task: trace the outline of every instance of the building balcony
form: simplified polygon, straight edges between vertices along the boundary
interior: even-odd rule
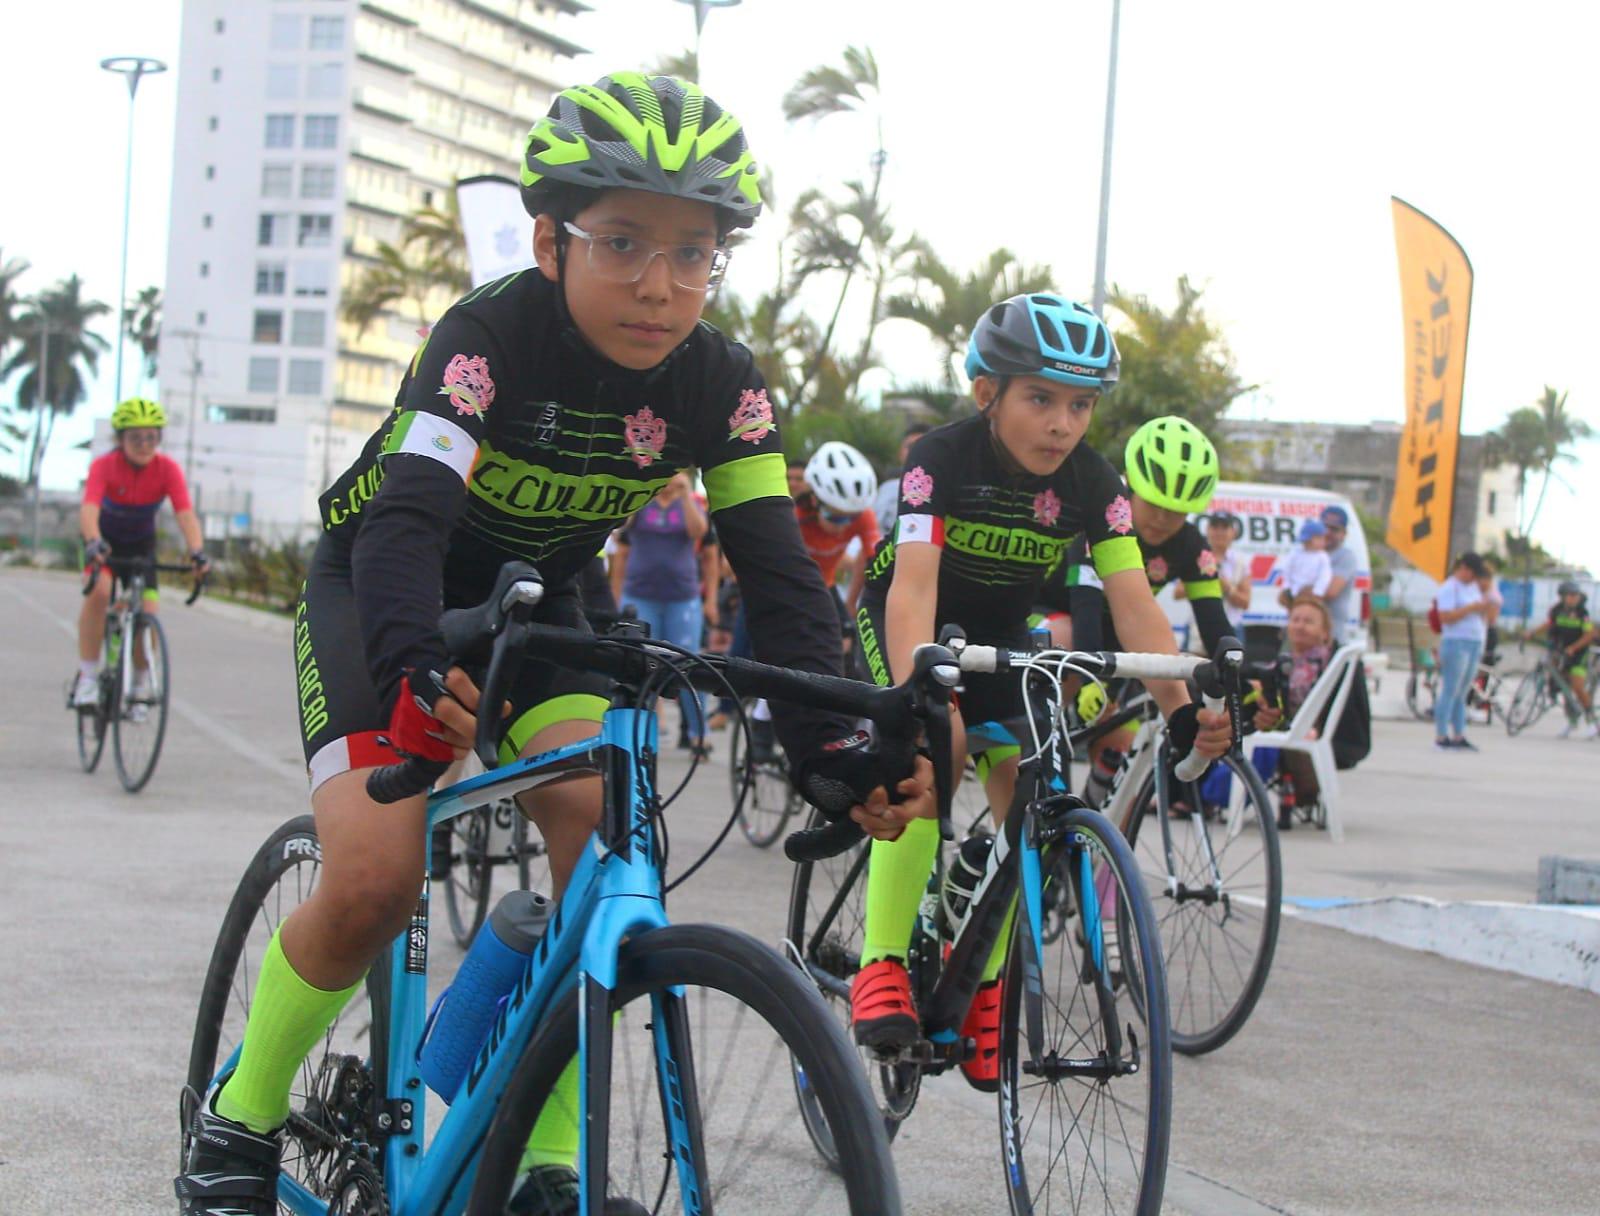
[[[352,100],[356,108],[399,122],[405,123],[412,121],[412,107],[404,96],[368,85],[360,85],[353,92]]]
[[[401,25],[412,27],[418,24],[418,7],[415,0],[361,0],[360,7],[363,11],[377,14]]]
[[[379,164],[409,172],[412,159],[403,146],[397,143],[366,134],[357,134],[351,140],[350,149],[353,156],[368,160]]]

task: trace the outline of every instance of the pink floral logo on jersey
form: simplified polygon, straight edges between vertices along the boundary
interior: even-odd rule
[[[1217,575],[1219,566],[1215,554],[1208,548],[1201,551],[1197,559],[1197,567],[1202,576],[1209,578]]]
[[[901,495],[906,502],[915,507],[919,507],[925,504],[931,499],[934,488],[933,478],[920,465],[903,473],[901,481]]]
[[[655,416],[651,408],[645,406],[638,413],[624,416],[625,455],[631,458],[638,467],[643,468],[648,466],[661,456],[666,437],[666,421]]]
[[[1054,526],[1060,517],[1061,502],[1052,489],[1047,488],[1034,496],[1033,512],[1036,522],[1047,527]]]
[[[443,385],[438,391],[438,395],[447,396],[460,415],[483,417],[494,401],[496,390],[486,358],[482,356],[469,356],[459,353],[450,358],[443,375]]]
[[[1167,581],[1169,573],[1168,563],[1163,557],[1157,556],[1150,559],[1146,566],[1146,571],[1149,581],[1153,583],[1163,583]]]
[[[753,444],[758,443],[775,429],[772,407],[764,388],[757,390],[746,389],[741,392],[738,407],[729,418],[729,439],[741,439]]]
[[[1121,535],[1126,535],[1131,531],[1133,526],[1131,505],[1127,497],[1119,494],[1106,508],[1105,516],[1106,524],[1112,531]]]

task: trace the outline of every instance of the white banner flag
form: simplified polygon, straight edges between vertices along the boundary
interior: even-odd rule
[[[532,242],[533,220],[522,207],[519,187],[510,179],[497,175],[484,175],[461,180],[456,187],[458,204],[473,284],[479,286],[533,265]]]

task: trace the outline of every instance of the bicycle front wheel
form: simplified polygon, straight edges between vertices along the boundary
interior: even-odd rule
[[[900,1197],[888,1144],[850,1046],[804,977],[753,937],[717,926],[686,925],[658,929],[631,940],[621,947],[611,1038],[609,1118],[590,1132],[604,1138],[608,1161],[607,1196],[631,1198],[653,1213],[795,1211],[848,1213],[863,1216],[900,1213]],[[577,993],[571,993],[541,1025],[524,1052],[489,1128],[468,1210],[469,1216],[501,1216],[517,1186],[520,1160],[536,1118],[548,1101],[560,1102],[576,1124],[574,1105],[552,1091],[578,1046]],[[839,1148],[840,1172],[836,1178],[815,1155],[778,1077],[792,1054],[802,1067]]]
[[[1157,916],[1165,964],[1174,1049],[1190,1056],[1213,1051],[1233,1037],[1248,1019],[1264,988],[1275,950],[1281,915],[1282,873],[1278,831],[1272,802],[1254,766],[1230,755],[1224,761],[1232,789],[1228,804],[1193,809],[1186,817],[1174,816],[1169,805],[1157,806],[1154,772],[1140,790],[1127,834]]]
[[[262,958],[281,921],[310,896],[320,878],[321,852],[312,816],[302,815],[285,823],[265,841],[249,864],[224,917],[202,989],[180,1113],[185,1158],[193,1102],[203,1097],[215,1079],[235,1066]],[[387,950],[370,968],[364,997],[353,998],[301,1066],[290,1094],[290,1114],[284,1138],[282,1174],[324,1201],[335,1197],[335,1179],[349,1150],[380,1140],[372,1120],[374,1079],[384,1077],[389,981]]]
[[[1519,682],[1505,717],[1506,728],[1509,736],[1514,736],[1540,718],[1548,707],[1546,692],[1548,676],[1541,666],[1525,674]]]
[[[117,694],[112,703],[113,748],[120,781],[129,793],[139,792],[152,777],[164,738],[168,710],[169,684],[168,650],[160,617],[142,612],[135,617],[131,645],[125,638]]]
[[[1098,812],[1075,808],[1062,818],[1062,835],[1040,858],[1047,883],[1067,885],[1067,925],[1043,950],[1036,991],[1030,991],[1020,937],[1012,937],[1002,997],[999,1121],[1011,1211],[1019,1216],[1072,1213],[1157,1215],[1163,1194],[1171,1127],[1171,1047],[1163,962],[1155,917],[1134,857],[1120,832]]]

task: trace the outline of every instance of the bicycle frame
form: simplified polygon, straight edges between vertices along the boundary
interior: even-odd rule
[[[423,1146],[426,1099],[418,1058],[427,1023],[427,885],[409,929],[386,951],[390,983],[390,1016],[377,1099],[380,1126],[390,1129],[384,1149],[384,1181],[393,1216],[425,1216],[462,1210],[475,1178],[478,1152],[519,1060],[542,1019],[576,985],[580,991],[579,1064],[583,1078],[579,1110],[581,1211],[589,1211],[591,1180],[605,1186],[607,1144],[591,1142],[588,1129],[592,1119],[604,1128],[609,1097],[612,991],[617,983],[617,954],[624,940],[666,924],[650,808],[654,779],[644,753],[654,754],[657,745],[656,716],[619,693],[604,717],[599,734],[456,783],[428,797],[429,847],[434,826],[495,800],[574,772],[599,772],[606,786],[602,824],[585,849],[541,939],[426,1152]],[[654,1019],[659,1076],[672,1078],[683,1094],[663,1099],[685,1212],[701,1211],[698,1195],[705,1157],[685,1105],[695,1092],[692,1065],[672,1009],[656,1008]],[[285,1175],[279,1181],[279,1200],[300,1216],[326,1216],[328,1205]],[[233,1056],[218,1071],[234,1066]]]

